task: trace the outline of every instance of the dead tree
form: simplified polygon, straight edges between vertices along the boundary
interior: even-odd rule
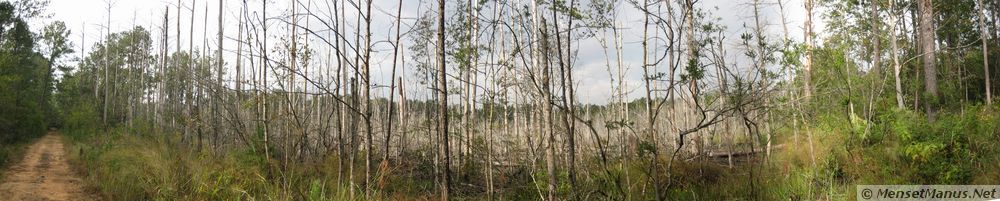
[[[982,52],[984,69],[986,104],[991,106],[992,102],[991,81],[990,77],[989,62],[988,47],[987,43],[988,39],[988,35],[987,27],[985,21],[986,16],[985,15],[985,6],[983,0],[977,0],[978,5],[979,9],[978,16],[979,14],[978,20],[981,31],[981,35]]]
[[[219,138],[219,119],[222,115],[219,111],[219,104],[222,100],[222,90],[224,86],[222,82],[223,66],[223,61],[222,57],[223,51],[223,10],[224,0],[219,0],[218,29],[218,47],[216,57],[217,57],[216,68],[216,74],[215,93],[214,97],[216,97],[213,102],[213,126],[214,131],[213,140],[213,151],[217,151]],[[207,11],[206,16],[207,18]]]
[[[895,1],[890,1],[889,12],[889,17],[891,25],[890,34],[892,58],[893,62],[894,76],[895,96],[898,109],[905,109],[904,101],[900,75],[901,67],[899,60],[898,51],[899,51],[897,35],[897,29],[899,25],[899,22],[897,22],[898,16],[897,11],[895,5]]]
[[[924,88],[929,100],[924,100],[924,106],[928,120],[933,123],[936,113],[936,101],[938,96],[937,72],[935,54],[935,46],[936,42],[935,35],[933,6],[931,0],[918,0],[917,4],[919,8],[918,18],[920,22],[918,31],[920,49],[924,73]]]
[[[448,126],[448,102],[447,98],[448,94],[447,83],[447,71],[445,45],[445,4],[446,0],[439,0],[438,17],[438,49],[437,56],[439,68],[437,77],[438,87],[437,85],[439,107],[438,105],[438,134],[440,138],[440,154],[443,160],[443,164],[439,173],[441,181],[439,182],[440,188],[441,200],[449,200],[451,186],[450,165],[450,156]]]
[[[806,11],[806,18],[804,27],[805,31],[804,35],[806,48],[806,57],[804,67],[803,77],[804,83],[804,94],[807,101],[812,96],[811,75],[811,70],[813,62],[813,26],[812,22],[813,8],[813,0],[805,0],[804,6]]]

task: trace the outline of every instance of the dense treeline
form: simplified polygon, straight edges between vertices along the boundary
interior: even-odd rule
[[[16,157],[21,144],[44,134],[46,129],[59,123],[57,112],[58,108],[53,107],[54,75],[55,71],[63,68],[61,57],[73,52],[69,47],[71,46],[65,38],[69,33],[64,24],[58,21],[45,25],[43,29],[37,31],[31,28],[29,22],[43,17],[43,9],[47,4],[43,2],[28,1],[6,2],[0,2],[0,165],[5,164]]]
[[[380,199],[623,200],[838,200],[854,198],[854,184],[995,184],[1000,182],[998,144],[1000,109],[993,101],[1000,32],[1000,0],[802,0],[746,0],[738,7],[749,12],[740,30],[725,26],[717,11],[696,0],[656,1],[566,0],[390,2],[386,1],[182,1],[173,2],[162,9],[162,22],[118,31],[110,28],[111,5],[101,38],[71,66],[59,65],[65,55],[73,52],[65,25],[56,21],[34,34],[26,21],[44,19],[45,1],[0,2],[0,99],[0,134],[6,144],[42,134],[46,126],[59,127],[74,141],[73,160],[103,197],[114,200],[188,199],[201,200],[376,200]],[[584,104],[582,84],[596,81],[594,73],[606,73],[611,94],[606,104]],[[786,16],[792,8],[805,10],[804,20]],[[195,35],[196,19],[204,26],[202,36]],[[388,29],[373,21],[389,21]]]

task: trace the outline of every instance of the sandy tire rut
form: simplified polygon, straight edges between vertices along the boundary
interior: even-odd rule
[[[22,161],[6,170],[0,184],[0,200],[35,201],[64,200],[95,200],[84,191],[81,179],[72,171],[66,158],[66,154],[61,136],[55,133],[49,133],[27,149]]]

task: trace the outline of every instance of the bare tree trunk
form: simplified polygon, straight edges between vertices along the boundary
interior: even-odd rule
[[[396,86],[396,81],[397,59],[399,59],[399,48],[401,44],[400,36],[401,30],[400,31],[401,20],[402,0],[399,0],[396,15],[396,32],[393,50],[393,60],[390,80],[391,80],[389,91],[389,101],[387,104],[388,109],[386,112],[387,119],[385,135],[383,159],[381,166],[388,167],[390,153],[389,146],[391,139],[392,127],[395,119],[393,119],[395,97],[393,93]],[[400,96],[402,96],[402,89],[400,89]],[[400,102],[405,102],[405,99],[401,99]],[[401,116],[403,111],[399,111]],[[406,123],[401,121],[398,123]]]
[[[548,182],[548,200],[556,200],[558,176],[556,173],[556,161],[555,150],[557,146],[553,124],[553,119],[551,85],[550,77],[551,73],[551,60],[549,57],[551,50],[549,43],[546,19],[543,17],[539,26],[541,34],[539,40],[542,52],[541,62],[542,60],[542,71],[541,80],[542,90],[541,94],[543,99],[542,108],[543,112],[542,116],[543,120],[543,125],[545,125],[544,134],[547,138],[546,157],[546,162]]]
[[[805,0],[806,17],[805,24],[805,32],[804,36],[806,45],[806,58],[805,60],[803,76],[804,80],[804,89],[805,99],[809,100],[812,95],[811,76],[811,70],[813,63],[813,51],[814,45],[813,36],[813,26],[812,22],[813,8],[813,0]]]
[[[341,97],[347,97],[347,68],[344,67],[345,59],[342,55],[343,51],[341,48],[343,43],[345,43],[346,37],[342,37],[341,33],[344,29],[344,16],[343,11],[339,11],[344,7],[338,8],[336,1],[333,5],[334,16],[335,38],[335,46],[337,62],[337,74],[340,74],[337,78],[337,91],[342,94],[336,94]],[[338,180],[344,181],[347,173],[345,166],[351,165],[347,159],[347,148],[345,145],[345,137],[344,135],[347,131],[347,112],[345,112],[348,106],[346,102],[342,103],[338,103],[338,128],[337,141],[339,161],[338,172]],[[341,5],[343,5],[345,1],[340,1]]]
[[[263,124],[263,147],[264,149],[266,162],[270,163],[270,158],[269,137],[270,139],[268,108],[268,83],[267,74],[268,62],[269,62],[267,54],[268,51],[267,46],[267,17],[266,13],[267,9],[267,3],[265,0],[262,4],[262,14],[261,19],[263,34],[261,46],[261,76],[262,82],[260,88],[260,95],[259,95],[261,107],[262,117],[261,123]],[[267,169],[271,169],[269,165]]]
[[[308,83],[310,83],[310,61],[313,57],[310,57],[303,62],[303,80],[301,86],[303,93],[301,93],[300,101],[299,105],[301,109],[300,110],[306,113],[304,118],[297,119],[300,134],[298,143],[298,158],[300,161],[311,156],[309,155],[317,153],[311,144],[314,139],[310,139],[309,133],[313,130],[312,126],[314,125],[313,119],[319,120],[320,114],[322,110],[317,99],[319,97],[312,92],[311,92]],[[309,34],[305,34],[303,40],[307,42],[304,51],[309,52]],[[310,17],[306,17],[305,25],[302,25],[307,32],[310,30]],[[312,0],[307,0],[306,6],[304,6],[307,12],[312,8]],[[317,72],[314,70],[312,72],[322,77],[322,72]],[[309,108],[319,108],[315,110],[307,109]],[[293,15],[298,17],[298,12]],[[319,79],[321,83],[323,78]]]
[[[160,60],[158,72],[159,76],[165,77],[166,73],[165,69],[167,65],[167,49],[168,44],[167,40],[168,36],[167,34],[169,30],[168,26],[169,12],[169,6],[165,6],[164,19],[163,17],[162,33],[160,43],[159,58]],[[162,80],[157,83],[157,89],[153,113],[155,119],[153,124],[157,126],[158,132],[163,132],[162,127],[163,124],[160,113],[160,108],[163,103],[164,92],[166,84],[166,80]],[[80,58],[85,58],[81,56]]]
[[[895,87],[897,107],[900,109],[905,109],[904,101],[900,75],[901,68],[898,55],[899,47],[898,49],[897,28],[898,26],[896,9],[895,5],[895,1],[890,1],[890,23],[892,23],[890,35],[892,50],[892,55],[894,71],[894,85]]]
[[[881,77],[881,56],[882,51],[881,36],[881,17],[878,9],[878,2],[874,1],[871,2],[870,19],[873,27],[870,34],[874,44],[871,54],[872,58],[872,65],[870,71],[872,71],[874,76],[872,77]],[[877,86],[880,88],[882,86]]]
[[[237,102],[243,101],[243,72],[241,64],[242,64],[243,43],[243,12],[239,12],[238,27],[237,45],[235,71],[235,84],[237,95]],[[240,114],[238,111],[236,114]]]
[[[197,76],[197,80],[196,84],[197,88],[196,103],[198,106],[196,111],[198,112],[197,117],[198,122],[197,123],[198,142],[197,149],[200,152],[204,147],[204,134],[207,121],[206,123],[205,119],[209,118],[205,116],[211,108],[202,106],[206,106],[205,100],[209,89],[206,88],[209,84],[211,77],[211,60],[198,59],[199,63],[205,61],[205,66],[198,66],[195,71]],[[199,56],[202,58],[210,58],[207,48],[207,40],[208,10],[209,6],[207,1],[204,6],[203,26],[202,49]],[[197,73],[203,70],[206,70],[205,74]]]
[[[468,87],[467,96],[467,100],[470,107],[468,117],[470,123],[467,127],[469,131],[465,139],[467,157],[472,157],[473,139],[476,137],[474,128],[478,118],[477,118],[475,105],[477,104],[478,88],[477,90],[479,74],[479,40],[478,7],[479,1],[472,1],[471,8],[474,12],[470,13],[471,27],[470,41],[472,50],[472,54],[470,60],[470,65],[468,71],[469,78],[466,83]],[[463,176],[468,177],[467,173]]]
[[[566,42],[567,40],[566,51],[566,68],[568,72],[566,74],[568,93],[564,98],[568,101],[567,108],[567,116],[571,117],[576,115],[575,110],[575,96],[573,76],[573,61],[572,36],[574,28],[573,25],[573,15],[568,16],[568,24]],[[576,192],[577,190],[577,171],[575,166],[577,153],[576,146],[576,127],[571,118],[570,123],[567,129],[567,138],[569,150],[568,165],[568,171],[571,188],[571,191]],[[576,0],[570,0],[570,5],[568,6],[570,10],[575,10],[576,6]],[[575,197],[575,199],[579,199],[579,197]]]
[[[449,200],[451,182],[450,169],[450,156],[448,126],[448,122],[447,77],[447,68],[445,50],[445,4],[446,0],[439,0],[438,17],[438,31],[437,35],[438,49],[437,53],[439,66],[438,76],[438,100],[439,104],[438,109],[438,134],[441,138],[440,147],[441,156],[443,160],[442,171],[439,173],[441,180],[440,188],[441,200]]]
[[[924,100],[924,105],[927,115],[928,120],[932,122],[935,120],[936,112],[936,106],[938,96],[937,72],[935,54],[935,45],[936,41],[935,37],[934,26],[932,0],[918,0],[919,14],[919,39],[922,56],[922,60],[924,71],[924,86],[929,100]]]
[[[362,57],[361,37],[362,33],[361,26],[362,21],[363,7],[355,4],[357,15],[355,19],[356,22],[354,40],[355,45],[354,52],[354,58],[353,77],[350,82],[351,86],[352,101],[351,108],[359,108],[361,101],[359,97],[361,92],[358,84],[363,68],[360,60]],[[354,172],[359,147],[358,136],[358,125],[352,123],[349,130],[350,138],[350,145],[349,149],[350,153],[349,180],[351,182],[351,186],[355,186]],[[351,115],[351,122],[356,122],[358,117],[364,117],[364,110],[356,110]],[[355,188],[351,188],[353,197]]]
[[[648,124],[648,128],[645,130],[647,138],[652,141],[654,147],[657,143],[656,134],[656,124],[653,106],[652,86],[651,83],[653,75],[650,72],[650,68],[655,68],[655,65],[650,64],[648,56],[649,36],[648,30],[649,28],[649,19],[651,14],[648,10],[649,1],[648,0],[644,0],[641,8],[644,13],[643,27],[642,52],[642,59],[643,81],[645,89],[645,98],[646,120]],[[659,182],[659,178],[657,174],[650,174],[651,179],[653,182],[654,192],[658,200],[663,200],[662,193]],[[650,160],[650,169],[654,172],[659,169],[659,159],[657,153],[654,148],[653,156]]]
[[[992,95],[990,74],[989,67],[989,58],[987,40],[988,42],[988,33],[985,21],[985,5],[982,0],[977,0],[979,8],[979,18],[978,20],[981,31],[981,39],[983,59],[985,84],[986,105],[992,105]]]
[[[239,12],[238,25],[237,48],[235,56],[235,75],[234,82],[236,89],[235,99],[236,97],[235,103],[243,103],[245,98],[243,88],[244,77],[242,68],[243,48],[244,39],[243,36],[243,30],[244,12]],[[242,107],[234,107],[233,112],[232,112],[236,122],[241,122],[237,125],[240,127],[235,128],[236,134],[245,142],[243,143],[251,145],[254,143],[248,141],[244,130],[247,128],[245,123],[241,123],[245,120],[241,117],[243,112]],[[251,147],[251,150],[256,151],[256,147]],[[245,41],[249,44],[249,38]]]
[[[176,36],[177,38],[175,44],[176,49],[174,53],[177,55],[182,52],[181,45],[181,11],[182,1],[178,0],[176,6],[177,10],[176,29]],[[183,112],[185,120],[183,134],[182,132],[181,141],[182,143],[186,142],[187,137],[188,133],[188,128],[186,123],[186,119],[189,114],[186,108],[187,101],[186,100],[186,90],[182,87],[178,87],[179,91],[175,92],[180,96],[177,102],[181,102],[185,108]],[[175,58],[171,60],[176,63],[174,67],[179,69],[179,58]],[[176,122],[176,115],[173,115],[171,122],[173,123]],[[172,104],[171,109],[176,109],[176,102]],[[181,77],[181,79],[186,81],[186,77]]]
[[[109,52],[107,50],[111,48],[105,48],[104,63],[104,77],[100,80],[104,83],[102,86],[104,90],[104,95],[103,93],[104,98],[102,112],[102,118],[103,128],[106,132],[109,126],[108,123],[108,117],[107,112],[109,104],[110,98],[109,92],[110,87],[108,85],[110,84],[108,80],[110,80],[109,74],[108,72],[109,68],[108,59]],[[110,35],[110,25],[111,11],[112,5],[109,3],[107,6],[107,11],[108,17],[106,27],[106,31],[107,29],[106,35]]]
[[[408,123],[409,117],[407,104],[407,100],[405,91],[404,76],[400,76],[398,79],[398,93],[400,98],[399,105],[399,118],[398,122],[400,122],[400,136],[398,142],[398,151],[397,158],[401,158],[408,150],[407,148],[409,144],[410,139],[408,136]],[[399,56],[405,58],[405,54],[401,51]],[[405,66],[405,59],[401,62],[401,66]],[[401,73],[404,75],[406,73]]]
[[[224,0],[219,0],[218,29],[218,45],[217,49],[216,80],[214,93],[215,99],[213,99],[213,127],[214,131],[213,138],[213,151],[217,151],[219,138],[219,130],[220,126],[219,121],[221,114],[219,111],[219,103],[223,97],[223,90],[224,86],[222,81],[223,67],[223,61],[222,57],[223,51],[223,10]],[[207,11],[206,16],[207,18]]]
[[[295,105],[297,105],[296,98],[295,80],[296,76],[295,72],[300,71],[298,64],[297,30],[298,26],[296,13],[298,0],[290,1],[290,6],[291,12],[289,16],[291,22],[289,38],[290,38],[290,47],[286,47],[288,52],[289,59],[287,73],[286,83],[282,87],[279,80],[279,85],[284,90],[285,106],[280,108],[279,115],[284,118],[281,121],[281,154],[282,181],[280,185],[283,191],[284,196],[288,196],[288,192],[290,188],[290,181],[285,174],[291,174],[287,172],[289,164],[289,158],[292,154],[291,139],[298,130],[292,126],[296,113]]]
[[[370,193],[373,170],[372,162],[373,152],[373,133],[372,128],[373,108],[371,102],[371,89],[372,85],[370,68],[371,52],[371,8],[372,0],[367,0],[366,12],[364,16],[365,24],[365,52],[363,70],[364,82],[364,100],[365,110],[364,118],[366,137],[366,154],[365,158],[366,162],[365,178],[366,198],[371,199]]]
[[[624,44],[622,35],[619,31],[618,17],[618,11],[614,11],[612,34],[614,38],[614,43],[616,55],[616,62],[618,82],[617,93],[617,98],[619,110],[617,110],[619,118],[618,121],[624,124],[619,124],[617,129],[619,138],[619,149],[622,150],[620,154],[623,160],[620,166],[624,173],[625,187],[627,192],[631,192],[632,186],[630,170],[626,166],[631,164],[631,155],[628,150],[628,144],[626,139],[630,136],[628,133],[628,129],[624,123],[630,123],[630,109],[628,105],[626,94],[627,83],[625,81],[626,68],[623,61],[623,49]],[[625,200],[631,200],[631,195],[627,194],[625,196]],[[674,83],[672,79],[670,83]]]
[[[487,132],[486,141],[487,154],[485,159],[486,163],[485,171],[486,175],[486,188],[487,200],[495,200],[494,171],[495,167],[494,163],[495,159],[495,133],[494,128],[496,128],[494,117],[495,109],[497,105],[496,97],[499,96],[499,91],[496,86],[503,82],[495,79],[505,80],[501,75],[501,70],[492,71],[494,80],[491,83],[492,93],[488,102],[489,106],[484,101],[483,108],[485,109],[489,108],[489,113],[487,119],[489,125],[484,125],[484,130]],[[499,60],[493,60],[494,54],[490,54],[490,60],[497,61],[505,61],[506,43],[505,32],[497,29],[498,25],[494,24],[492,28],[494,36],[499,31],[499,40],[499,44],[490,45],[491,49],[498,48],[494,45],[499,45]],[[498,20],[503,19],[504,11],[498,1],[494,1],[494,15],[492,20]],[[501,125],[506,134],[507,122],[507,105],[505,102],[504,107],[505,107],[504,114],[501,114],[505,122]],[[506,90],[503,94],[506,95]]]
[[[462,120],[461,124],[463,128],[462,136],[459,137],[458,144],[459,153],[458,154],[458,163],[462,170],[469,165],[469,155],[471,155],[471,140],[473,137],[473,113],[474,109],[473,100],[475,95],[473,85],[474,80],[473,76],[476,72],[476,55],[478,51],[474,49],[477,44],[473,42],[477,32],[476,27],[472,27],[476,19],[476,14],[473,12],[475,5],[478,1],[469,0],[466,10],[468,18],[468,26],[470,26],[466,33],[469,40],[465,41],[465,45],[473,50],[469,59],[469,65],[465,68],[460,69],[461,77],[464,81],[462,89]],[[468,181],[468,174],[464,171],[459,171],[459,175],[461,181]]]
[[[193,53],[193,36],[196,2],[192,0],[190,9],[191,13],[189,28],[189,43],[188,56],[189,61],[187,66],[189,75],[189,83],[188,89],[190,90],[189,95],[188,102],[186,102],[188,110],[188,119],[186,122],[186,126],[188,130],[194,129],[199,135],[197,144],[196,151],[200,151],[201,141],[200,131],[194,126],[198,126],[196,123],[200,114],[194,106],[197,101],[197,97],[201,95],[197,93],[196,83],[199,82],[197,75],[197,69],[195,65],[195,57]]]

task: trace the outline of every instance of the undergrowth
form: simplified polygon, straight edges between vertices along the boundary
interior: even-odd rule
[[[22,160],[25,152],[28,145],[32,144],[34,140],[28,140],[21,142],[12,142],[14,143],[0,145],[0,170],[5,170],[11,165],[17,162]],[[3,171],[0,171],[0,178],[4,178]]]
[[[1000,169],[999,141],[1000,117],[995,108],[969,107],[961,110],[943,111],[934,123],[926,122],[925,117],[910,111],[884,110],[869,119],[821,113],[805,127],[776,129],[776,138],[785,146],[768,156],[758,156],[730,167],[723,163],[706,160],[676,160],[668,177],[665,167],[651,171],[650,156],[623,160],[617,157],[605,166],[598,157],[583,157],[579,166],[579,185],[574,192],[566,181],[556,188],[560,197],[574,197],[585,200],[602,200],[613,199],[646,200],[656,199],[652,177],[659,178],[666,197],[672,200],[850,200],[855,198],[855,185],[881,184],[1000,184],[1000,174],[992,170]],[[285,164],[248,148],[234,148],[226,151],[198,150],[183,143],[176,133],[163,133],[146,124],[128,129],[121,127],[102,132],[97,129],[71,129],[64,132],[73,143],[69,147],[71,160],[85,175],[86,182],[108,200],[365,200],[365,191],[358,182],[352,185],[338,175],[340,160],[336,155]],[[391,165],[377,165],[379,171],[369,193],[381,200],[435,199],[433,159],[408,153],[402,161],[393,160]],[[495,176],[498,198],[506,200],[537,200],[546,197],[548,176],[542,164],[502,167]],[[454,198],[477,200],[486,199],[483,166],[474,160],[465,164],[456,164]],[[354,180],[364,180],[363,161],[356,161]],[[556,176],[563,182],[569,174],[561,169]],[[6,146],[0,149],[0,155],[16,148]],[[668,157],[660,155],[659,165],[667,164]]]

